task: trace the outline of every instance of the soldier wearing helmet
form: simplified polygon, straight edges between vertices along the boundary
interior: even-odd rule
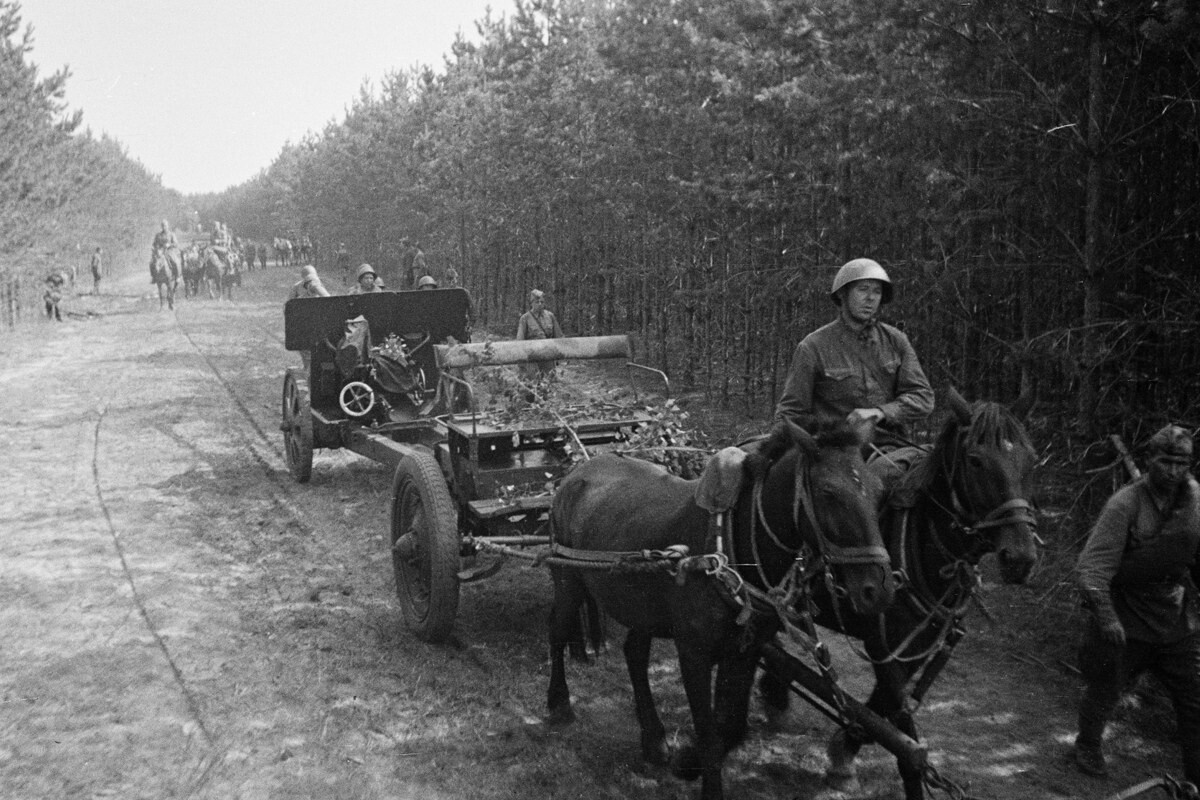
[[[926,418],[934,407],[934,394],[908,338],[902,331],[877,319],[881,306],[892,300],[893,286],[885,270],[872,259],[858,258],[843,264],[834,279],[829,296],[838,308],[838,318],[806,336],[797,346],[775,417],[807,426],[844,420],[852,425],[874,425],[877,444],[896,444],[896,438],[886,436],[890,433],[903,438],[908,423]]]
[[[438,283],[436,279],[429,275],[424,275],[417,281],[417,289],[421,290],[432,289],[438,289]]]
[[[293,285],[288,300],[308,297],[329,297],[330,293],[323,285],[314,266],[306,265],[300,271],[300,281]]]
[[[1079,650],[1079,664],[1085,685],[1080,707],[1074,757],[1080,771],[1101,777],[1108,773],[1101,745],[1105,726],[1124,689],[1146,670],[1156,673],[1173,701],[1186,781],[1200,785],[1200,614],[1196,608],[1197,556],[1200,551],[1200,486],[1190,473],[1194,447],[1193,437],[1180,426],[1167,425],[1152,436],[1146,446],[1147,472],[1116,492],[1106,503],[1092,529],[1076,566],[1077,579],[1084,608],[1089,612]]]
[[[349,294],[357,294],[382,292],[382,289],[378,277],[374,269],[371,265],[364,263],[356,270],[356,284],[350,289]]]

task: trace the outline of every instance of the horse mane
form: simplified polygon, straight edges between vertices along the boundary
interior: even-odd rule
[[[763,477],[772,465],[797,444],[789,424],[782,420],[777,420],[757,451],[752,451],[747,458],[747,466],[749,473],[757,479]],[[819,448],[837,448],[862,445],[858,432],[842,420],[815,426],[804,426],[814,438]]]
[[[992,401],[976,401],[971,405],[970,419],[965,428],[957,414],[951,413],[938,436],[928,457],[921,460],[899,478],[895,487],[896,493],[907,493],[929,488],[946,464],[947,455],[951,453],[960,437],[966,445],[1000,449],[1005,441],[1033,452],[1033,445],[1023,425],[1013,412],[1002,404]]]

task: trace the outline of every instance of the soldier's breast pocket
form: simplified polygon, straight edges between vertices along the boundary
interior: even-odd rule
[[[830,402],[845,401],[855,401],[861,393],[861,383],[857,369],[848,367],[828,367],[823,370],[818,382],[817,393]]]

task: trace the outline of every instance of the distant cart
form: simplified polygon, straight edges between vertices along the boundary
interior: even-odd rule
[[[571,420],[502,421],[478,409],[478,390],[465,376],[470,368],[515,365],[551,360],[623,359],[634,395],[642,376],[649,376],[665,392],[670,388],[663,372],[631,362],[631,344],[627,336],[579,337],[548,340],[469,343],[467,292],[454,288],[289,300],[285,306],[285,347],[303,354],[305,367],[286,370],[282,394],[282,427],[289,471],[299,483],[311,480],[314,450],[344,448],[394,468],[390,543],[399,600],[408,626],[421,639],[437,643],[449,637],[457,611],[460,584],[492,575],[499,563],[486,567],[475,566],[476,556],[487,549],[536,548],[550,543],[544,528],[555,487],[572,462],[572,452],[610,449],[629,441],[650,418],[623,408],[611,408],[607,419],[571,416]]]

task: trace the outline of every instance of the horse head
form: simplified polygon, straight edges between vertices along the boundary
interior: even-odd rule
[[[1028,498],[1028,481],[1036,460],[1035,451],[1021,421],[1032,404],[1032,397],[1022,397],[1010,410],[997,403],[980,401],[970,405],[952,386],[948,392],[948,402],[953,413],[934,450],[935,455],[941,452],[940,463],[949,491],[949,504],[964,536],[978,539],[973,548],[977,553],[996,552],[1002,577],[1007,583],[1024,583],[1039,557],[1036,517]]]
[[[822,428],[813,434],[792,423],[782,420],[772,431],[763,453],[782,453],[768,469],[755,502],[768,533],[775,529],[795,531],[794,538],[803,543],[799,558],[811,558],[808,570],[819,568],[834,596],[847,599],[857,613],[878,614],[892,602],[895,589],[888,554],[884,545],[877,518],[877,504],[882,489],[878,478],[865,467],[862,455],[862,432],[843,425]]]

